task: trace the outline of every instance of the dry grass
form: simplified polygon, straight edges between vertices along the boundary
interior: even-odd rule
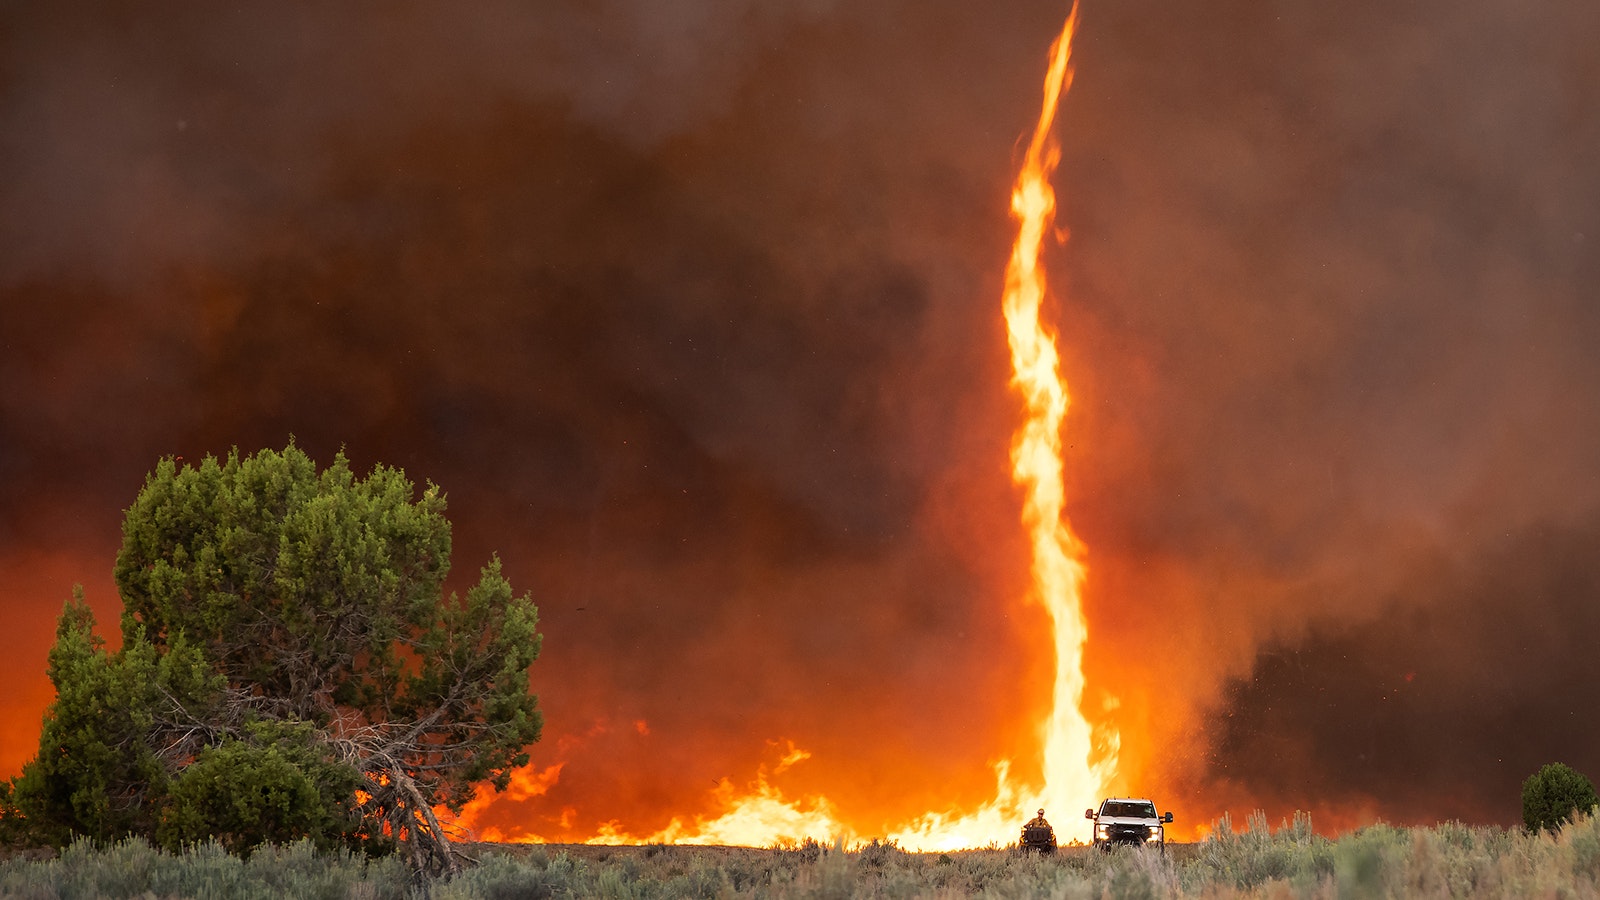
[[[0,862],[0,897],[53,898],[212,897],[429,898],[433,900],[511,900],[515,898],[818,898],[1061,898],[1065,900],[1155,900],[1159,898],[1357,900],[1368,898],[1600,898],[1600,826],[1585,818],[1554,836],[1449,823],[1425,829],[1376,825],[1333,840],[1316,835],[1304,817],[1273,830],[1257,815],[1238,833],[1225,818],[1211,840],[1170,847],[1166,855],[1137,849],[1105,853],[1077,846],[1045,858],[996,849],[922,855],[880,842],[849,848],[806,844],[766,849],[673,846],[601,847],[574,845],[476,846],[481,864],[451,882],[415,885],[392,859],[371,863],[345,856],[317,856],[305,845],[260,851],[245,863],[211,845],[170,857],[137,840],[98,850],[80,843],[53,860],[16,858]]]

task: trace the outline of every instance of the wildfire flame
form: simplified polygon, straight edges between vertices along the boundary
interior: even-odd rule
[[[847,839],[852,835],[839,821],[831,804],[824,798],[813,798],[800,802],[789,801],[769,780],[764,768],[758,771],[757,781],[750,792],[740,795],[728,779],[723,779],[714,791],[715,797],[726,811],[715,819],[698,818],[692,826],[674,818],[666,829],[647,839],[645,843],[668,843],[767,846],[808,837],[816,840]],[[788,751],[772,771],[776,775],[812,755],[788,742]]]
[[[1109,733],[1100,759],[1091,767],[1094,745],[1092,728],[1081,711],[1084,683],[1082,656],[1088,634],[1079,593],[1086,575],[1082,546],[1065,519],[1061,426],[1071,400],[1061,375],[1055,341],[1040,321],[1040,306],[1046,294],[1045,276],[1038,260],[1039,246],[1054,220],[1055,198],[1050,179],[1060,158],[1052,127],[1060,96],[1071,83],[1070,46],[1078,15],[1075,4],[1053,48],[1040,117],[1012,193],[1012,209],[1021,224],[1008,267],[1004,306],[1016,385],[1025,397],[1028,414],[1012,445],[1013,477],[1027,492],[1022,516],[1032,535],[1034,591],[1052,617],[1056,656],[1052,712],[1044,731],[1044,803],[1062,809],[1099,793],[1115,767],[1117,739]]]
[[[1075,3],[1051,49],[1040,115],[1012,191],[1012,212],[1020,224],[1007,269],[1002,305],[1010,345],[1014,385],[1024,397],[1026,416],[1014,437],[1012,448],[1013,479],[1024,491],[1022,519],[1029,532],[1032,552],[1033,598],[1049,612],[1054,640],[1055,664],[1051,712],[1041,728],[1044,786],[1038,791],[1012,777],[1009,763],[998,763],[996,800],[975,812],[958,818],[930,815],[894,837],[910,849],[943,850],[1010,842],[1035,805],[1064,812],[1092,803],[1103,791],[1115,769],[1119,738],[1107,730],[1097,755],[1093,729],[1081,710],[1085,682],[1081,663],[1088,634],[1079,592],[1087,574],[1082,546],[1066,521],[1061,429],[1070,401],[1053,337],[1041,320],[1041,307],[1048,290],[1038,255],[1046,234],[1052,231],[1056,203],[1051,181],[1060,154],[1052,129],[1060,98],[1071,82],[1070,49],[1078,18]]]
[[[1092,804],[1103,792],[1115,770],[1119,737],[1107,728],[1096,749],[1094,730],[1081,709],[1085,684],[1081,661],[1088,633],[1079,594],[1086,575],[1083,548],[1066,521],[1061,429],[1070,401],[1054,339],[1040,318],[1047,289],[1039,254],[1045,235],[1053,230],[1056,201],[1051,181],[1060,154],[1052,129],[1060,97],[1071,81],[1070,48],[1078,20],[1075,3],[1051,49],[1040,115],[1012,191],[1012,211],[1020,226],[1007,268],[1002,306],[1010,345],[1014,385],[1024,398],[1026,417],[1013,438],[1012,478],[1024,491],[1022,519],[1030,537],[1033,581],[1030,599],[1044,605],[1052,624],[1055,664],[1051,711],[1040,726],[1043,786],[1026,783],[1013,774],[1010,760],[995,763],[995,798],[975,811],[927,814],[888,835],[905,850],[941,851],[1010,843],[1037,806],[1063,813]],[[656,834],[638,838],[613,825],[602,827],[591,843],[708,843],[761,846],[804,837],[847,840],[854,836],[826,798],[786,799],[763,768],[742,793],[726,778],[712,791],[721,815],[687,823],[677,818]],[[542,770],[530,768],[513,773],[513,790],[529,795],[546,791],[560,772],[560,765]],[[790,744],[774,776],[810,755]]]

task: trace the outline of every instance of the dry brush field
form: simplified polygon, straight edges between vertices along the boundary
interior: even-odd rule
[[[254,898],[279,897],[428,900],[596,897],[617,898],[833,898],[862,897],[1113,898],[1119,900],[1170,898],[1508,898],[1600,898],[1600,828],[1592,818],[1578,821],[1556,835],[1448,823],[1428,828],[1371,826],[1333,840],[1315,834],[1305,817],[1273,829],[1258,815],[1237,833],[1225,819],[1211,838],[1158,853],[1123,850],[1105,854],[1078,845],[1045,859],[996,848],[948,853],[910,853],[877,841],[845,849],[812,843],[764,849],[673,846],[624,847],[475,845],[471,850],[480,863],[448,883],[414,884],[397,858],[373,860],[315,854],[307,844],[262,849],[245,861],[205,844],[175,857],[137,840],[99,849],[81,843],[50,859],[16,857],[0,863],[0,896],[8,898]]]

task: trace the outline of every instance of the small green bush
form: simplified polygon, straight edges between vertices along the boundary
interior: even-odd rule
[[[872,868],[881,868],[902,863],[909,854],[902,850],[895,841],[874,838],[868,843],[861,845],[854,851],[860,864]]]
[[[1225,814],[1199,848],[1197,858],[1204,866],[1188,873],[1205,881],[1230,883],[1240,889],[1250,889],[1274,882],[1287,882],[1307,890],[1333,874],[1334,862],[1331,841],[1314,833],[1310,814],[1297,811],[1292,822],[1283,822],[1275,833],[1271,828],[1264,813],[1259,810],[1247,818],[1247,829],[1241,834],[1233,830],[1231,817]]]
[[[1523,820],[1529,831],[1556,831],[1576,813],[1589,813],[1600,805],[1594,786],[1588,778],[1562,763],[1552,763],[1543,767],[1524,782],[1522,793]]]
[[[304,836],[326,851],[353,839],[361,824],[354,808],[354,794],[362,782],[354,768],[338,763],[316,745],[309,726],[262,721],[249,726],[250,740],[231,740],[202,750],[195,761],[178,775],[170,790],[169,805],[162,813],[156,837],[170,851],[207,839],[216,839],[230,852],[248,858],[252,847],[266,843],[285,844]]]

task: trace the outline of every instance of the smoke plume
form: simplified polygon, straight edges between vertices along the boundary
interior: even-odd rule
[[[812,755],[775,774],[788,796],[824,795],[863,833],[984,797],[998,757],[1027,765],[1045,669],[1006,453],[1016,416],[998,308],[1015,142],[1032,121],[1045,52],[1066,8],[1030,0],[998,10],[962,3],[700,0],[192,8],[106,1],[13,6],[0,37],[0,626],[14,647],[0,662],[0,768],[13,773],[34,752],[53,617],[77,581],[110,626],[119,517],[157,459],[297,443],[325,461],[342,446],[358,468],[384,461],[448,493],[462,579],[495,551],[541,606],[546,653],[533,672],[549,724],[533,755],[542,790],[485,813],[505,832],[580,839],[610,826],[638,835],[708,810],[719,778],[743,785],[798,746]],[[1519,779],[1553,759],[1600,777],[1587,644],[1599,606],[1600,285],[1600,11],[1576,2],[1262,5],[1139,1],[1083,6],[1075,85],[1061,109],[1060,223],[1071,236],[1049,259],[1068,383],[1069,514],[1089,550],[1089,705],[1123,732],[1123,785],[1200,826],[1221,812],[1308,810],[1330,828],[1370,821],[1515,821]]]

